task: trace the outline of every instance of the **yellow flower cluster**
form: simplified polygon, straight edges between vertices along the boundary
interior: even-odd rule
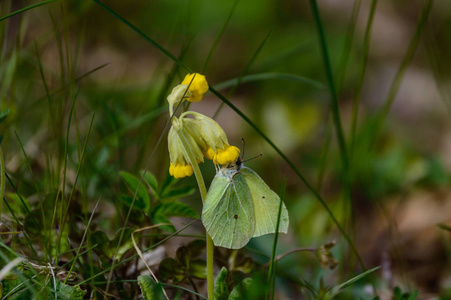
[[[190,158],[195,159],[197,163],[203,162],[205,158],[211,160],[216,164],[224,165],[230,163],[235,162],[239,156],[240,151],[237,147],[229,145],[227,138],[223,130],[216,121],[197,112],[187,111],[178,118],[173,116],[172,121],[172,126],[168,135],[168,146],[170,157],[170,162],[169,173],[176,178],[181,178],[193,175],[193,168],[190,162]],[[208,84],[204,76],[200,74],[194,73],[186,76],[182,83],[173,89],[172,93],[168,97],[168,101],[170,105],[170,114],[173,115],[173,106],[184,100],[195,102],[201,100],[204,93],[208,92]],[[188,115],[194,118],[187,118]]]

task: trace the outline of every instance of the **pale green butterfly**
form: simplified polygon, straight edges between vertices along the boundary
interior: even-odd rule
[[[215,246],[219,246],[231,249],[239,249],[245,246],[252,237],[257,237],[262,235],[276,232],[276,228],[279,209],[280,199],[278,195],[270,189],[255,171],[243,166],[242,160],[239,157],[236,162],[220,169],[214,178],[206,197],[202,212],[202,222],[212,239]],[[288,212],[283,202],[282,205],[279,228],[279,232],[287,233],[289,221]]]

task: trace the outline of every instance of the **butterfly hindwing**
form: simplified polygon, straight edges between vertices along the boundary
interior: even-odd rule
[[[253,234],[253,238],[262,235],[276,232],[276,228],[279,208],[280,198],[276,193],[269,188],[256,172],[244,166],[239,172],[244,176],[251,195],[254,209],[255,221],[255,230]],[[289,221],[288,212],[284,203],[282,203],[282,207],[280,219],[279,232],[287,233]]]
[[[218,172],[213,181],[207,194],[203,208],[202,215],[202,221],[208,233],[211,237],[215,245],[232,249],[239,249],[245,246],[253,235],[255,227],[254,209],[250,191],[243,175],[238,172],[232,172]]]

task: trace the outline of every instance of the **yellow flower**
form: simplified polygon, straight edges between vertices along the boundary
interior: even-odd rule
[[[206,150],[204,151],[203,152],[205,156],[205,158],[209,160],[213,160],[214,159],[215,153],[213,149],[212,148],[208,146]]]
[[[191,102],[196,102],[201,101],[203,94],[205,94],[208,90],[209,89],[208,84],[204,75],[197,73],[193,73],[185,76],[184,80],[182,81],[182,85],[186,85],[189,86],[189,91],[191,92],[191,96],[190,96],[186,99]]]
[[[240,152],[240,151],[237,147],[233,146],[228,146],[224,149],[217,149],[216,155],[214,157],[213,161],[215,164],[219,164],[224,165],[226,164],[235,162],[239,156]]]
[[[187,164],[188,165],[177,164],[174,166],[172,162],[170,165],[169,171],[170,175],[174,177],[175,178],[182,178],[187,176],[191,176],[193,173],[193,169],[191,165]]]
[[[189,154],[195,159],[195,163],[199,163],[204,161],[202,151],[196,140],[196,135],[192,136],[188,129],[191,119],[179,119],[175,117],[172,119],[173,125],[169,131],[168,136],[168,147],[171,165],[170,163],[169,173],[176,178],[180,178],[193,175],[193,169],[191,164],[190,166]]]

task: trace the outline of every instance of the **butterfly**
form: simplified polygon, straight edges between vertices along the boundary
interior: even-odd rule
[[[239,157],[235,163],[221,168],[217,173],[213,180],[206,197],[202,212],[202,222],[208,233],[211,237],[215,246],[219,246],[231,249],[239,249],[245,246],[252,237],[256,237],[267,234],[276,232],[280,200],[279,196],[269,188],[256,172],[244,166],[242,161]],[[279,232],[287,233],[289,221],[288,212],[283,202],[282,204],[279,228]]]

